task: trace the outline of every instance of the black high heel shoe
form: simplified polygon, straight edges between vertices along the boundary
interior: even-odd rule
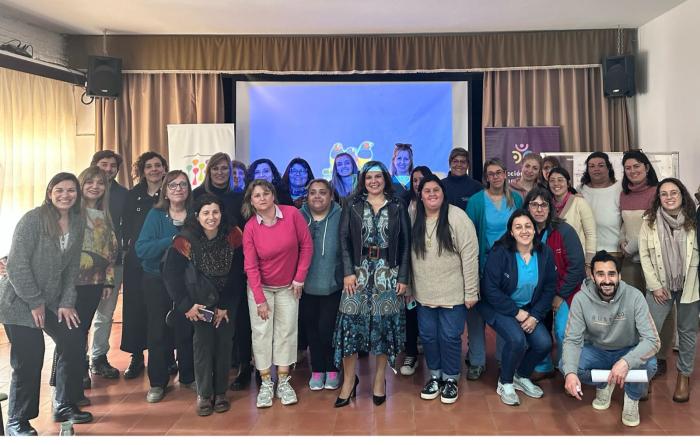
[[[350,400],[356,398],[356,389],[359,383],[359,378],[356,374],[355,379],[355,381],[353,387],[353,388],[348,398],[343,399],[343,398],[338,397],[335,402],[334,407],[337,408],[343,407],[349,404]]]
[[[373,394],[373,403],[377,406],[379,406],[383,404],[386,400],[386,380],[384,381],[385,387],[385,394],[381,396],[376,396],[378,395]]]

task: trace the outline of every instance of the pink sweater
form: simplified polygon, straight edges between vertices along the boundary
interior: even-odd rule
[[[262,286],[280,287],[290,285],[292,281],[303,283],[306,277],[311,262],[313,251],[313,243],[305,219],[294,206],[278,205],[283,215],[273,226],[266,226],[258,222],[255,216],[251,217],[247,223],[243,234],[244,266],[248,281],[248,286],[252,289],[256,305],[266,301]]]

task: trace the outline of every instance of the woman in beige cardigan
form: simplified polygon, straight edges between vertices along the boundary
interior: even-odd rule
[[[677,178],[667,178],[659,183],[652,206],[645,214],[645,222],[641,228],[639,238],[639,250],[643,273],[647,288],[647,299],[651,314],[658,329],[676,302],[677,327],[679,339],[679,354],[677,362],[678,375],[673,400],[677,402],[685,402],[689,400],[689,378],[693,370],[700,304],[698,276],[698,251],[696,231],[696,212],[693,200],[685,187]]]
[[[572,187],[570,175],[567,170],[561,167],[555,167],[550,170],[548,178],[548,186],[554,197],[556,215],[572,226],[578,235],[582,245],[585,255],[586,271],[590,276],[589,266],[591,260],[597,251],[596,248],[597,239],[596,232],[596,224],[594,216],[590,206],[584,198],[577,194],[576,190]]]

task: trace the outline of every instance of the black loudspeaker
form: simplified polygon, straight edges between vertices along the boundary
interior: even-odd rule
[[[122,86],[121,69],[123,60],[116,58],[101,56],[89,56],[88,61],[87,84],[86,92],[87,96],[98,97],[106,97],[117,98],[121,94]]]
[[[603,69],[604,93],[606,97],[616,97],[633,96],[635,93],[635,79],[634,56],[630,55],[621,55],[617,56],[607,57],[603,60]]]

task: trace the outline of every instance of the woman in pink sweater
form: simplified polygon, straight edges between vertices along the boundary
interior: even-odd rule
[[[278,383],[276,394],[284,406],[297,403],[297,396],[290,383],[289,366],[296,362],[299,299],[311,261],[313,250],[313,242],[303,217],[295,207],[276,204],[276,194],[274,186],[265,180],[258,179],[251,182],[246,189],[242,211],[244,218],[248,219],[243,234],[244,266],[248,279],[248,299],[251,322],[252,339],[256,368],[260,371],[262,382],[257,399],[257,408],[272,407],[274,385],[270,374],[272,363],[277,366]]]

